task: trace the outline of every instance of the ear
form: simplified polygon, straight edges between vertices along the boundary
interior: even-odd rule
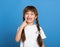
[[[38,16],[35,16],[35,20],[37,17]]]

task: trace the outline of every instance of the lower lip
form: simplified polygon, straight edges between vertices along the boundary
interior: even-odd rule
[[[31,20],[33,18],[27,18],[27,20]]]

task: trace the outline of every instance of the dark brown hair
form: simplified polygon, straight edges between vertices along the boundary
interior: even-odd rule
[[[25,7],[25,8],[23,12],[23,22],[25,20],[24,16],[26,12],[30,11],[35,12],[33,13],[37,16],[36,21],[36,25],[39,32],[40,33],[40,27],[38,21],[38,14],[37,9],[33,6],[29,6]],[[42,39],[40,34],[39,35],[38,33],[37,42],[39,46],[40,47],[42,47],[43,43]],[[24,42],[26,39],[24,30],[23,28],[21,36],[21,40]]]

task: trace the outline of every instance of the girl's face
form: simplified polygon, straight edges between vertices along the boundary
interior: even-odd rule
[[[27,23],[33,23],[36,18],[36,15],[33,13],[35,12],[29,11],[25,13],[25,19]]]

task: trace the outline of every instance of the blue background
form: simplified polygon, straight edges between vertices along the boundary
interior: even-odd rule
[[[19,41],[17,44],[14,39],[15,37],[18,26],[21,25],[22,21],[22,14],[24,7],[26,7],[28,5],[32,5],[36,7],[38,11],[39,15],[38,14],[39,18],[39,22],[45,33],[47,37],[44,41],[46,47],[60,47],[60,28],[59,30],[60,26],[59,23],[60,25],[60,0],[0,0],[0,47],[19,47]]]

